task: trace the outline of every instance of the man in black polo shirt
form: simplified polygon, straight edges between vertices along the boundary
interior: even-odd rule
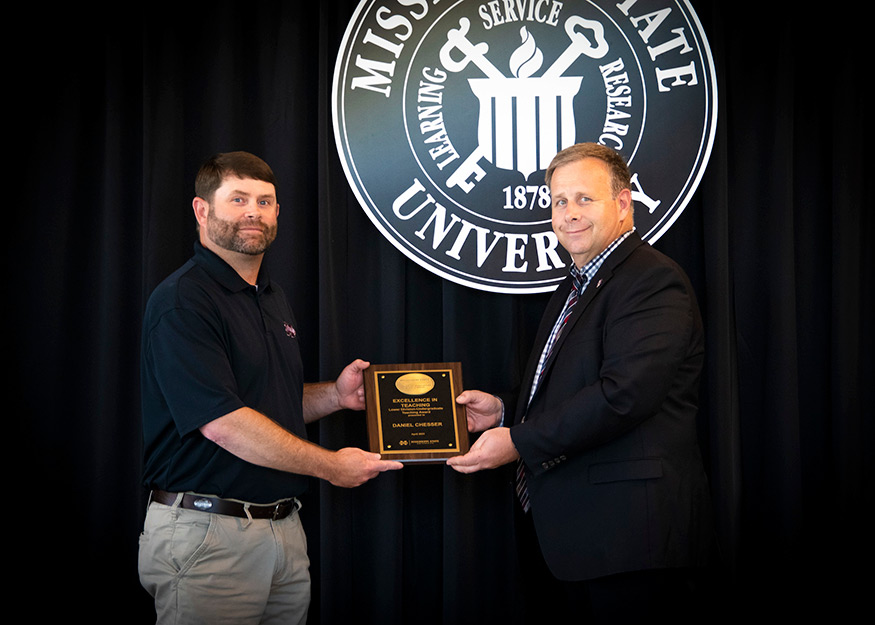
[[[281,288],[271,281],[261,262],[277,231],[278,206],[274,174],[264,161],[246,152],[219,154],[205,163],[198,174],[193,208],[200,233],[193,258],[159,285],[150,298],[144,318],[141,372],[145,454],[144,483],[152,491],[140,547],[140,581],[154,598],[159,622],[187,623],[306,622],[310,588],[306,542],[298,515],[298,500],[310,475],[344,487],[355,487],[385,471],[402,467],[356,447],[331,451],[306,441],[305,424],[342,409],[364,409],[362,370],[369,364],[358,359],[345,368],[335,382],[304,385],[295,319]]]

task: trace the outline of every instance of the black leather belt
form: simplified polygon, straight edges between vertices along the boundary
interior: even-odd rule
[[[285,518],[294,511],[298,509],[298,499],[287,499],[274,504],[263,505],[245,504],[237,501],[185,493],[178,505],[182,508],[237,517],[278,520]],[[160,490],[152,490],[150,500],[163,504],[171,506],[175,504],[179,494]]]

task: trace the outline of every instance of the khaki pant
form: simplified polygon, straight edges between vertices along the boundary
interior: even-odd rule
[[[240,518],[185,509],[151,502],[140,539],[139,568],[141,585],[154,597],[158,624],[242,624],[269,623],[302,624],[306,622],[310,598],[309,562],[304,532],[297,511],[279,521]]]

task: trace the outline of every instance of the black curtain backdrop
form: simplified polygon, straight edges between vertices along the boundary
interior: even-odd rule
[[[335,57],[356,1],[289,2],[218,2],[24,8],[7,16],[8,144],[16,151],[6,176],[25,170],[24,204],[13,203],[6,267],[23,271],[5,302],[4,356],[13,372],[5,377],[11,400],[5,528],[21,525],[30,544],[6,546],[14,581],[12,599],[26,599],[28,615],[43,622],[73,614],[92,622],[149,623],[155,615],[136,577],[136,555],[145,497],[140,482],[139,335],[145,299],[158,282],[190,256],[195,234],[190,203],[197,166],[214,151],[248,149],[269,161],[280,179],[281,227],[268,263],[297,310],[308,381],[330,379],[355,356],[377,362],[462,361],[466,387],[501,392],[517,383],[546,296],[489,294],[446,282],[408,261],[373,228],[346,184],[332,136],[330,93]],[[677,223],[655,244],[686,268],[697,290],[706,323],[708,356],[702,388],[701,441],[711,481],[721,553],[714,571],[716,590],[702,621],[764,613],[808,615],[825,609],[840,623],[870,588],[873,426],[872,253],[866,242],[873,226],[871,197],[863,187],[871,169],[869,120],[862,95],[871,77],[861,18],[841,5],[761,10],[762,2],[692,2],[704,26],[717,64],[720,114],[713,154],[701,187]],[[386,475],[356,490],[343,490],[315,482],[303,503],[315,581],[310,623],[438,624],[519,622],[509,494],[501,471],[463,477],[442,466],[422,466]],[[364,418],[350,412],[312,425],[311,438],[327,447],[367,444]]]

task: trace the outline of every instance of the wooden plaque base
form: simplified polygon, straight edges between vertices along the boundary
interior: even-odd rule
[[[407,462],[440,463],[452,456],[463,454],[468,450],[467,418],[464,406],[456,404],[455,399],[463,391],[462,382],[461,363],[420,363],[372,365],[364,371],[364,380],[370,449],[386,459]]]

